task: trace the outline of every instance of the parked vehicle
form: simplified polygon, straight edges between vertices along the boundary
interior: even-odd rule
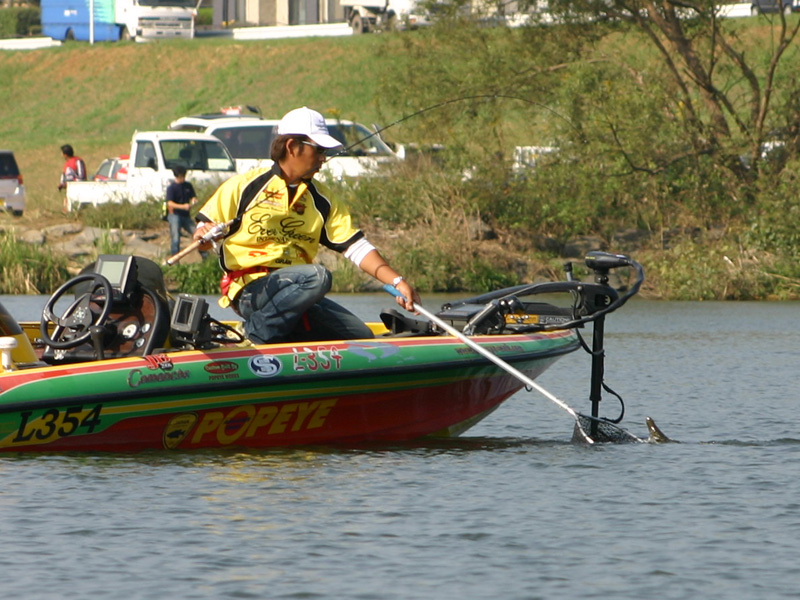
[[[237,115],[222,112],[178,118],[169,125],[169,130],[202,132],[214,136],[223,141],[235,160],[237,172],[244,172],[253,168],[271,165],[270,148],[275,128],[280,121],[265,119],[256,114],[244,112]],[[366,175],[377,170],[380,165],[389,161],[399,160],[399,156],[376,134],[363,125],[350,121],[326,119],[326,124],[331,135],[343,144],[343,148],[330,150],[329,157],[320,172],[322,178],[339,179]]]
[[[129,156],[126,155],[115,157],[111,157],[103,160],[92,178],[93,181],[122,180],[127,179]]]
[[[516,146],[513,151],[513,156],[512,171],[519,173],[535,168],[540,161],[546,157],[551,156],[558,152],[558,148],[554,146]]]
[[[126,200],[132,203],[138,203],[153,199],[162,199],[170,182],[173,178],[172,167],[181,166],[187,168],[187,179],[196,186],[204,184],[217,185],[236,173],[234,161],[224,144],[213,136],[200,133],[168,131],[136,132],[132,139],[130,153],[131,158],[126,178],[81,182],[68,182],[66,194],[66,209],[71,210],[82,205],[93,205]]]
[[[8,150],[0,150],[0,210],[10,211],[15,216],[22,216],[25,208],[26,196],[23,179],[12,151]]]
[[[392,30],[418,27],[429,23],[428,12],[422,5],[415,0],[341,0],[340,4],[345,12],[345,17],[354,34],[359,34],[379,30]]]
[[[41,21],[43,34],[57,40],[103,41],[168,39],[180,38],[191,39],[195,34],[195,20],[197,13],[194,0],[41,0]],[[93,14],[89,7],[93,4]]]
[[[769,13],[777,13],[782,12],[787,15],[791,14],[793,12],[800,12],[800,0],[752,0],[751,9],[751,14],[754,15]]]

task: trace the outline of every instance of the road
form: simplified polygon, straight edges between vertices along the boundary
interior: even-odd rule
[[[276,39],[287,38],[332,36],[347,36],[352,35],[352,29],[345,23],[332,23],[328,24],[320,24],[285,26],[246,27],[223,30],[197,30],[197,38],[212,37],[227,37],[240,40]],[[34,37],[30,38],[6,39],[0,40],[0,50],[29,50],[61,45],[61,42],[48,37]],[[751,15],[751,4],[749,1],[730,5],[722,5],[719,9],[720,16],[729,17],[747,17]]]

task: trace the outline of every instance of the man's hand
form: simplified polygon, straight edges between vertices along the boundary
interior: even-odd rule
[[[226,229],[226,225],[222,225],[211,222],[201,222],[197,224],[193,237],[193,240],[197,242],[203,242],[197,247],[201,251],[207,251],[213,248],[212,240],[213,241],[224,236]]]
[[[420,297],[417,291],[404,280],[396,286],[397,291],[401,293],[402,297],[398,296],[396,299],[397,303],[406,310],[415,314],[419,314],[414,307],[414,303],[420,303]]]

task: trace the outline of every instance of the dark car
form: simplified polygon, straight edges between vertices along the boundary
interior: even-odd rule
[[[6,210],[11,212],[15,216],[22,216],[25,208],[26,193],[23,183],[23,178],[21,174],[12,151],[8,150],[0,150],[0,210]]]
[[[800,0],[753,0],[751,6],[751,14],[754,15],[768,13],[777,13],[782,12],[787,15],[793,12],[800,12]]]

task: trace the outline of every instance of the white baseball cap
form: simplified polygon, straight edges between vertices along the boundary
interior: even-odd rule
[[[277,129],[277,135],[304,135],[320,146],[326,148],[332,148],[342,145],[338,140],[330,136],[323,117],[320,113],[306,107],[302,107],[291,111],[284,115],[278,124]]]

